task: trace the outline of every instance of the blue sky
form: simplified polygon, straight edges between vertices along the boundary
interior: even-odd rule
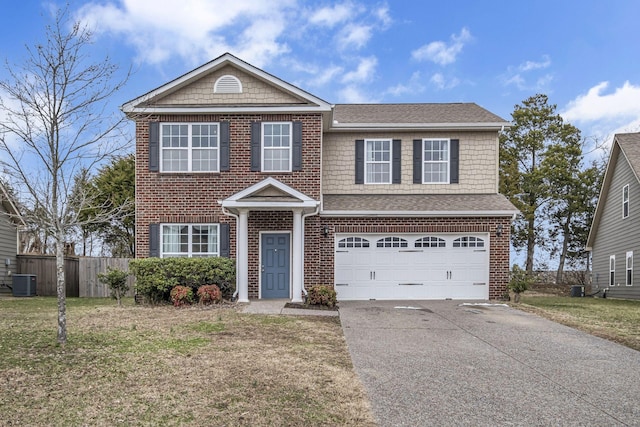
[[[515,104],[536,93],[546,93],[566,119],[582,130],[583,136],[604,139],[616,132],[640,131],[640,46],[637,29],[640,5],[636,0],[600,1],[587,0],[485,1],[384,1],[220,0],[116,0],[70,1],[71,12],[96,30],[96,41],[91,52],[98,59],[107,54],[124,69],[132,66],[135,72],[124,90],[113,99],[113,108],[164,83],[227,51],[332,103],[475,102],[508,120]],[[43,39],[44,25],[50,21],[50,6],[64,3],[27,0],[5,4],[0,19],[1,58],[21,63],[27,46]],[[6,77],[5,70],[0,70],[0,78]]]

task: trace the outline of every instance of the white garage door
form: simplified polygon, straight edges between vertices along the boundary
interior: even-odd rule
[[[340,300],[396,299],[488,299],[489,295],[488,283],[489,271],[489,234],[337,234],[335,241],[335,289]]]

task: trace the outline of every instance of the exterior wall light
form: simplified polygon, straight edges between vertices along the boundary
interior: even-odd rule
[[[329,227],[327,225],[323,225],[321,230],[324,237],[328,237],[329,233]]]
[[[496,235],[497,237],[501,237],[503,232],[503,226],[502,224],[498,224],[496,228]]]

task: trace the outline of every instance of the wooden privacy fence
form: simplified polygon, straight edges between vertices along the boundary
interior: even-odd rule
[[[98,273],[106,273],[108,267],[117,268],[121,270],[128,271],[129,258],[85,257],[65,257],[66,297],[110,297],[110,289],[98,280]],[[56,281],[56,261],[54,255],[17,255],[17,269],[19,274],[31,274],[36,275],[36,294],[40,296],[57,296]],[[130,290],[126,296],[133,296],[134,277],[128,276]]]

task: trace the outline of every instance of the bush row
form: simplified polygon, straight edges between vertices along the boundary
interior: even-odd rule
[[[235,291],[236,282],[235,273],[235,260],[223,257],[207,257],[203,258],[150,258],[131,260],[129,265],[132,273],[136,278],[136,293],[144,298],[147,302],[154,303],[171,300],[171,291],[177,286],[182,286],[191,289],[191,299],[202,285],[217,285],[221,294],[221,298],[230,299]]]

